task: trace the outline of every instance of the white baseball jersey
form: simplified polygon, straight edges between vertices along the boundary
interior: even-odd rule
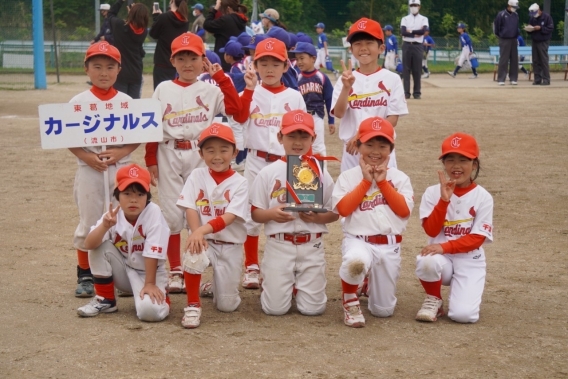
[[[250,195],[250,201],[253,206],[262,209],[267,210],[287,203],[286,199],[287,191],[286,187],[287,163],[282,160],[278,160],[260,171],[255,180]],[[326,224],[306,223],[299,218],[297,212],[287,212],[297,217],[294,221],[283,223],[278,223],[275,221],[270,221],[266,223],[264,229],[267,236],[280,233],[327,233],[328,231]],[[323,191],[323,196],[324,208],[331,210],[332,203],[331,198],[334,186],[333,180],[327,170],[324,170]]]
[[[103,101],[98,98],[91,90],[87,90],[73,97],[69,102],[72,103],[76,103],[99,102]],[[112,99],[107,100],[109,101],[113,100],[133,100],[130,96],[119,91]],[[83,147],[83,150],[97,154],[99,154],[103,151],[101,146],[92,146],[90,147]],[[130,162],[130,154],[121,159],[118,163],[125,163]],[[110,149],[115,148],[120,148],[125,145],[113,145],[106,148]],[[78,158],[77,157],[77,161],[79,165],[85,165],[87,164]]]
[[[145,266],[144,257],[158,259],[158,267],[164,265],[167,258],[167,251],[170,234],[170,230],[162,214],[160,207],[153,203],[149,203],[139,216],[134,226],[125,218],[123,210],[119,210],[117,216],[117,224],[109,229],[105,235],[103,241],[110,240],[121,253],[126,260],[128,266],[137,270],[145,271]],[[96,225],[91,228],[92,231],[103,222],[104,214]]]
[[[401,27],[405,27],[408,32],[415,30],[422,30],[424,26],[428,27],[429,25],[428,18],[420,14],[414,15],[410,14],[402,18],[401,23]],[[403,41],[408,42],[414,42],[423,43],[424,35],[420,35],[417,37],[408,37],[404,36],[402,37]]]
[[[428,244],[437,244],[455,240],[467,234],[476,234],[486,236],[485,243],[493,242],[493,226],[492,222],[493,212],[493,197],[482,187],[478,185],[476,187],[464,195],[459,197],[453,194],[450,200],[445,219],[443,228],[437,236],[428,240]],[[420,208],[420,218],[423,219],[429,217],[440,198],[440,183],[426,189],[421,201]],[[483,250],[481,246],[479,249]]]
[[[349,94],[348,101],[348,105],[344,116],[341,120],[341,124],[339,128],[339,138],[345,142],[355,136],[362,121],[370,117],[381,117],[385,119],[390,115],[394,115],[403,116],[408,114],[408,110],[402,83],[398,75],[385,69],[378,69],[380,70],[370,75],[363,74],[358,71],[352,71],[355,77],[355,81]],[[333,114],[338,99],[343,87],[342,81],[338,80],[334,88],[331,109]]]
[[[372,184],[359,206],[355,211],[348,216],[344,218],[344,231],[352,235],[360,236],[381,235],[399,235],[403,233],[406,228],[409,217],[402,218],[395,214],[386,201],[375,181],[373,180]],[[338,213],[337,208],[337,204],[342,200],[344,196],[351,192],[360,184],[363,179],[363,174],[360,167],[355,167],[341,173],[338,179],[333,192],[333,206],[334,212]],[[398,193],[403,195],[410,211],[412,211],[414,203],[413,192],[409,177],[401,171],[391,167],[387,172],[386,180]]]
[[[249,205],[248,202],[248,183],[246,179],[236,172],[218,185],[209,172],[209,168],[198,168],[193,171],[188,178],[185,184],[177,202],[178,206],[183,208],[192,209],[198,212],[201,224],[201,226],[216,218],[226,213],[231,213],[237,216],[234,222],[219,232],[207,235],[207,239],[217,240],[227,242],[240,244],[245,242],[246,238],[246,232],[245,219]]]

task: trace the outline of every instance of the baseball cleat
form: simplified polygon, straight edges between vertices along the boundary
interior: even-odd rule
[[[470,79],[477,79],[478,77],[478,75],[473,75],[468,78]]]
[[[363,315],[361,311],[359,299],[355,298],[356,299],[351,299],[346,302],[343,302],[344,316],[344,321],[345,325],[355,328],[360,328],[365,326],[365,320]]]
[[[246,289],[256,289],[260,288],[260,272],[257,270],[251,270],[247,269],[243,277],[242,283],[242,287]]]
[[[97,295],[87,304],[77,309],[78,315],[84,317],[93,317],[98,315],[101,313],[110,313],[117,312],[116,300],[111,300]]]
[[[205,282],[200,284],[199,295],[201,297],[213,297],[213,283],[211,282]]]
[[[527,78],[528,80],[529,76],[529,72],[527,72],[529,71],[525,72],[525,78]]]
[[[365,296],[363,297],[368,297],[368,277],[365,277],[364,281],[358,287],[357,292],[356,292],[358,297]]]
[[[183,278],[183,273],[180,271],[171,271],[169,276],[168,283],[169,293],[182,293],[183,287],[184,287]]]
[[[84,298],[88,297],[92,297],[95,295],[94,286],[94,279],[91,277],[83,277],[79,279],[78,278],[78,283],[75,292],[75,297]]]
[[[453,71],[449,71],[447,72],[451,77],[455,78],[456,76]]]
[[[181,322],[182,326],[189,329],[197,328],[200,324],[200,319],[202,311],[200,306],[191,305],[184,308],[184,315]]]
[[[426,73],[422,75],[422,79],[426,79],[430,77],[430,74],[428,73]]]
[[[511,81],[511,85],[517,85],[518,84],[517,81]]]
[[[431,295],[427,295],[427,296],[423,303],[422,308],[418,312],[416,316],[416,320],[429,322],[433,322],[437,320],[437,318],[444,315],[443,304],[443,300]]]

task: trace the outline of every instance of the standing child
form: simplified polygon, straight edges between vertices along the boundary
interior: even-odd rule
[[[486,273],[486,260],[482,244],[493,242],[493,198],[485,189],[475,183],[480,168],[479,157],[479,148],[476,141],[471,135],[456,133],[443,141],[441,158],[445,171],[438,171],[440,184],[428,187],[423,196],[420,207],[420,215],[423,227],[429,237],[428,244],[417,257],[416,273],[425,290],[427,295],[422,307],[416,316],[416,320],[432,322],[444,314],[441,293],[441,285],[450,286],[449,305],[448,315],[452,320],[462,323],[474,323],[478,320]]]
[[[230,74],[243,74],[247,71],[242,61],[244,57],[244,51],[241,44],[235,40],[229,40],[225,46],[225,47],[220,49],[220,53],[224,53],[224,57],[225,61],[231,65]]]
[[[384,66],[386,69],[394,72],[396,70],[398,55],[398,50],[397,39],[395,35],[393,35],[393,27],[390,25],[386,25],[384,29],[385,35],[387,37],[386,42],[386,46]]]
[[[466,25],[460,22],[457,26],[457,30],[460,35],[460,43],[462,50],[459,58],[458,63],[454,71],[448,71],[449,75],[455,78],[459,70],[463,65],[465,61],[471,62],[471,57],[473,54],[473,49],[471,40],[469,36],[466,32]],[[468,79],[475,79],[478,77],[476,69],[472,66],[473,75]]]
[[[351,45],[352,52],[360,63],[360,68],[354,72],[350,61],[348,68],[342,63],[343,69],[342,80],[338,80],[334,88],[331,113],[336,117],[342,119],[339,129],[339,137],[344,143],[341,171],[346,171],[359,165],[359,156],[356,145],[357,137],[357,130],[364,119],[375,116],[386,118],[395,128],[399,117],[408,114],[407,105],[402,84],[399,76],[387,70],[382,70],[378,63],[378,58],[384,51],[384,36],[380,24],[373,20],[364,18],[359,20],[351,26],[347,40]],[[395,151],[390,154],[389,167],[396,167]]]
[[[316,68],[324,67],[335,74],[336,80],[339,76],[339,72],[333,68],[331,60],[329,56],[328,47],[327,37],[325,33],[324,34],[325,27],[324,23],[321,22],[315,25],[318,36],[318,41],[317,46],[318,50],[317,57],[315,64]]]
[[[270,29],[266,35],[270,38],[273,38],[280,41],[284,43],[287,51],[290,50],[290,37],[288,32],[282,28],[275,26]],[[289,69],[284,72],[282,76],[282,81],[285,86],[294,90],[298,90],[298,86],[297,82],[298,78],[297,72],[291,67],[291,62],[288,58]]]
[[[313,116],[314,120],[316,137],[313,147],[313,153],[326,156],[326,148],[324,140],[325,129],[324,124],[325,107],[327,110],[330,134],[334,134],[335,130],[334,119],[330,114],[333,91],[333,87],[327,76],[315,68],[316,52],[315,48],[312,44],[300,42],[292,52],[296,54],[297,62],[298,66],[301,71],[298,82],[299,90],[303,97],[306,104],[307,110]]]
[[[362,122],[358,132],[357,146],[360,153],[360,162],[358,167],[342,172],[338,179],[333,192],[333,203],[334,211],[345,217],[344,228],[345,237],[342,244],[342,264],[339,271],[343,292],[344,323],[351,327],[363,327],[365,322],[357,295],[358,288],[365,280],[368,273],[367,292],[369,299],[368,306],[371,314],[377,317],[392,317],[397,300],[396,295],[396,285],[400,272],[402,234],[405,230],[414,202],[412,186],[407,175],[395,168],[387,168],[390,154],[394,148],[394,129],[388,121],[379,117],[371,117]]]
[[[165,267],[167,245],[170,231],[158,205],[151,203],[150,182],[150,172],[135,164],[120,168],[117,172],[114,197],[120,203],[115,209],[110,205],[109,210],[92,228],[85,241],[85,245],[89,251],[89,259],[94,276],[96,296],[90,303],[76,310],[81,317],[92,317],[104,313],[116,312],[115,287],[121,291],[134,294],[135,306],[138,318],[143,321],[162,321],[170,312],[170,303],[166,288],[168,279]]]
[[[75,297],[91,297],[95,294],[93,285],[94,281],[90,268],[87,249],[85,245],[85,239],[89,233],[90,229],[104,213],[105,204],[104,171],[109,171],[109,190],[112,192],[117,169],[128,164],[130,160],[130,153],[137,148],[139,144],[109,146],[105,152],[101,147],[73,148],[68,149],[77,157],[78,168],[76,173],[73,192],[79,212],[79,223],[74,234],[74,246],[77,250],[78,262],[77,271],[78,283],[75,293]],[[77,95],[71,99],[69,103],[90,103],[102,101],[119,100],[123,101],[132,100],[130,96],[116,90],[113,86],[121,69],[121,57],[118,49],[104,41],[91,45],[85,55],[85,71],[93,84],[92,88]]]
[[[197,168],[189,176],[176,204],[184,210],[191,232],[187,242],[183,268],[186,286],[188,306],[184,309],[185,313],[181,323],[186,328],[195,328],[199,326],[202,311],[199,297],[201,272],[191,269],[191,260],[204,251],[213,266],[213,275],[214,281],[212,286],[213,298],[218,310],[225,312],[233,312],[241,302],[238,289],[243,262],[242,245],[246,239],[245,219],[249,208],[248,201],[248,182],[231,168],[231,161],[238,154],[233,133],[230,127],[215,123],[202,132],[198,143],[200,155],[208,167]]]
[[[287,164],[284,157],[260,171],[251,190],[252,217],[256,222],[265,224],[266,244],[262,265],[263,277],[261,299],[262,310],[268,315],[284,315],[290,308],[294,293],[297,307],[303,315],[319,315],[325,311],[327,298],[325,291],[326,286],[324,249],[322,235],[329,232],[325,224],[337,221],[338,216],[331,211],[323,213],[307,212],[292,213],[284,210],[286,203]],[[286,112],[282,119],[282,127],[277,136],[287,155],[298,155],[319,166],[314,170],[308,167],[312,174],[320,177],[323,188],[323,204],[326,209],[331,209],[331,195],[333,191],[333,180],[327,170],[323,169],[309,156],[312,144],[315,139],[313,116],[301,110]]]
[[[519,69],[524,73],[526,78],[530,77],[529,76],[529,73],[527,69],[525,68],[524,67],[521,62],[522,62],[525,60],[525,56],[521,56],[523,55],[519,56]],[[521,33],[519,28],[519,34],[517,38],[518,45],[519,47],[523,47],[527,45],[526,44],[523,38],[520,33]]]
[[[429,70],[428,69],[428,59],[430,51],[435,47],[435,43],[431,36],[430,35],[430,31],[428,27],[427,26],[424,30],[424,39],[423,43],[424,49],[424,58],[422,63],[422,67],[425,74],[421,77],[425,79],[429,78],[430,74]]]

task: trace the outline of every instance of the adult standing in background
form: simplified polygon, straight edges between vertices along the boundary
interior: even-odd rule
[[[175,78],[176,70],[172,65],[170,61],[171,55],[171,43],[176,38],[189,30],[188,11],[188,7],[185,0],[170,0],[170,10],[164,13],[159,9],[153,11],[153,23],[149,33],[152,38],[156,40],[156,45],[154,57],[153,82],[154,89],[163,81],[172,80]]]
[[[421,99],[421,85],[422,63],[424,50],[423,47],[424,33],[429,27],[428,18],[419,14],[421,4],[420,0],[409,0],[410,14],[401,19],[401,33],[403,41],[402,51],[403,53],[403,83],[406,99],[410,98],[410,79],[411,73],[413,78],[413,95],[414,99]]]
[[[274,26],[277,26],[287,31],[287,27],[279,20],[279,12],[272,8],[268,8],[258,16],[261,17],[261,21],[266,33]]]
[[[519,34],[519,17],[516,12],[519,7],[518,0],[508,0],[508,5],[506,9],[498,13],[493,25],[494,34],[499,38],[499,44],[500,52],[497,77],[499,86],[504,86],[507,74],[507,67],[509,64],[509,78],[512,85],[517,85],[518,75],[518,45],[517,38]]]
[[[103,23],[98,34],[90,42],[91,45],[97,42],[101,41],[105,41],[112,45],[114,44],[114,42],[110,26],[108,15],[109,11],[111,8],[109,4],[101,4],[99,9],[101,14],[104,18]]]
[[[206,36],[205,31],[203,27],[205,20],[203,13],[204,7],[201,3],[197,3],[190,8],[194,9],[192,13],[195,18],[191,30],[191,32],[201,37],[205,41]]]
[[[247,11],[246,6],[240,4],[238,0],[217,0],[216,4],[210,11],[203,25],[206,31],[213,34],[215,38],[214,52],[218,54],[221,60],[223,69],[226,73],[230,71],[231,65],[225,62],[224,55],[220,51],[226,44],[232,36],[238,37],[241,33],[245,32],[248,19],[245,15]]]
[[[534,75],[534,80],[533,85],[550,85],[549,57],[548,54],[549,43],[554,29],[554,25],[552,17],[548,14],[541,11],[538,4],[534,3],[529,8],[530,19],[528,24],[533,26],[534,30],[529,32],[532,39],[532,55]]]

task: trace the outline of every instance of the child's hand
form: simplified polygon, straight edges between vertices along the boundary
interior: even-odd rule
[[[378,166],[374,166],[373,169],[373,177],[377,184],[378,183],[386,179],[387,173],[387,169],[388,163],[390,159],[389,155],[382,164]]]
[[[346,152],[351,155],[354,155],[358,153],[357,142],[357,135],[356,135],[347,142],[346,147]]]
[[[368,180],[370,182],[374,181],[373,180],[373,168],[370,164],[369,166],[364,160],[361,156],[359,162],[363,175],[364,179]]]
[[[447,180],[444,172],[440,170],[438,170],[439,180],[441,185],[440,188],[441,193],[441,197],[444,201],[449,202],[454,191],[455,190],[456,182],[455,180]]]
[[[148,167],[148,171],[150,172],[151,178],[151,185],[155,187],[157,186],[158,176],[159,176],[158,171],[158,167],[157,165],[153,165]]]
[[[308,212],[299,212],[298,214],[300,219],[305,222],[308,223],[318,223],[319,218],[318,216],[319,214],[315,212],[310,211]]]
[[[333,124],[329,124],[329,129],[330,135],[333,135],[334,134],[336,129],[335,130],[335,125]]]
[[[106,162],[102,161],[97,154],[93,153],[90,153],[84,157],[86,158],[81,159],[89,166],[95,170],[99,172],[103,172],[107,170],[108,167]]]
[[[146,283],[142,289],[140,293],[140,298],[143,299],[145,294],[147,294],[150,298],[153,304],[158,303],[156,304],[161,304],[165,301],[165,296],[163,292],[154,284],[148,283]]]
[[[431,244],[422,249],[420,253],[421,256],[426,256],[430,255],[443,254],[444,252],[442,246],[439,244]]]
[[[287,207],[287,205],[281,205],[270,209],[270,218],[274,221],[278,222],[279,223],[284,223],[289,222],[295,220],[295,217],[294,217],[290,214],[284,211],[283,208]]]
[[[254,64],[252,62],[247,69],[244,78],[246,85],[246,89],[253,90],[255,89],[258,80],[256,72],[254,68]]]
[[[198,254],[208,249],[208,242],[204,239],[204,235],[198,231],[194,231],[188,238],[186,244],[186,251],[189,251],[193,255]]]
[[[203,59],[203,64],[205,69],[209,74],[212,78],[217,72],[222,70],[222,68],[218,63],[212,64],[205,56]]]
[[[124,157],[124,155],[120,148],[114,148],[112,149],[108,149],[98,154],[98,155],[101,160],[103,159],[107,159],[104,161],[106,165],[112,165],[114,164]]]
[[[343,85],[346,89],[351,89],[355,81],[355,78],[352,71],[352,62],[350,58],[349,61],[349,66],[347,69],[343,60],[341,60],[341,63],[343,71],[341,78]]]
[[[113,203],[109,204],[109,211],[104,215],[102,223],[105,228],[109,229],[115,225],[116,225],[117,221],[117,214],[120,208],[120,204],[113,210],[112,204]]]

